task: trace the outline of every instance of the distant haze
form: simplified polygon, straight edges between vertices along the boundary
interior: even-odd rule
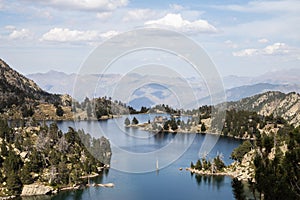
[[[276,72],[272,72],[256,77],[251,77],[227,76],[223,78],[224,86],[226,90],[227,101],[234,101],[260,93],[267,91],[274,91],[289,92],[293,91],[300,92],[300,81],[298,77],[300,70],[296,69],[284,70]],[[109,96],[116,86],[122,76],[119,74],[107,74],[102,77],[97,88],[90,88],[88,82],[99,82],[99,75],[95,74],[89,75],[84,75],[68,74],[51,70],[51,71],[44,73],[29,74],[27,77],[33,80],[43,89],[51,93],[70,94],[72,95],[74,81],[76,80],[82,88],[80,88],[79,100],[83,100],[86,96],[91,98],[101,96]],[[210,104],[209,93],[203,80],[193,77],[189,78],[163,77],[169,86],[152,83],[138,88],[134,88],[134,92],[125,102],[137,109],[138,109],[142,106],[150,106],[164,103],[176,107],[178,107],[180,103],[176,97],[177,94],[172,94],[172,88],[176,87],[180,91],[186,91],[187,83],[188,83],[199,101],[204,104]],[[138,74],[132,74],[125,79],[128,83],[142,79],[151,81],[155,78],[151,76],[142,76]]]

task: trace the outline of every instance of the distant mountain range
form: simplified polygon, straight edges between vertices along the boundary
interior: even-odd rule
[[[141,84],[140,88],[136,88],[126,99],[122,99],[122,96],[128,96],[128,94],[118,94],[118,100],[125,102],[137,110],[142,106],[150,107],[151,106],[164,103],[174,107],[179,107],[183,104],[175,92],[181,92],[183,93],[192,88],[195,96],[184,99],[184,103],[192,105],[197,101],[201,104],[210,104],[210,100],[209,93],[204,81],[193,77],[185,79],[176,77],[143,76],[139,74],[130,74],[125,78],[118,74],[112,74],[100,75],[94,74],[86,75],[66,74],[62,72],[52,71],[45,73],[28,74],[27,77],[33,80],[45,90],[52,93],[67,94],[73,94],[73,89],[75,81],[80,88],[76,88],[77,93],[75,98],[82,101],[86,96],[90,97],[101,96],[114,96],[113,92],[121,80],[123,85],[129,86],[142,80],[145,83],[149,82],[149,84]],[[261,93],[268,91],[278,91],[286,93],[294,91],[300,93],[300,82],[298,76],[300,73],[300,69],[292,69],[275,72],[272,72],[256,77],[227,76],[223,78],[224,86],[226,90],[227,101],[235,101]],[[154,84],[152,80],[160,80],[162,77],[164,80],[165,85]],[[96,83],[99,82],[97,88],[91,87],[89,83]],[[98,81],[101,76],[101,82]]]
[[[296,125],[300,125],[300,95],[295,92],[287,93],[290,91],[299,91],[299,85],[296,84],[296,79],[293,79],[294,73],[290,74],[291,81],[278,83],[279,79],[272,79],[273,83],[261,83],[236,87],[227,90],[226,93],[228,97],[227,108],[230,109],[254,111],[262,115],[273,115],[282,117],[292,124]],[[11,68],[0,58],[0,98],[1,112],[13,107],[18,110],[25,106],[29,106],[35,109],[35,116],[46,111],[48,112],[50,107],[55,103],[60,103],[66,111],[70,113],[71,104],[66,105],[65,102],[72,102],[71,96],[52,94],[43,90],[32,80],[27,78]],[[176,92],[183,92],[184,95],[190,87],[198,90],[198,97],[207,94],[207,89],[204,89],[204,84],[192,78],[188,80],[188,87],[184,79],[176,77],[166,77],[163,86],[153,82],[148,84],[142,85],[133,91],[128,100],[129,104],[139,107],[144,106],[148,107],[160,103],[180,106]],[[69,75],[59,72],[51,71],[45,74],[36,74],[28,76],[33,79],[40,80],[44,87],[48,87],[50,90],[54,88],[64,87],[66,94],[73,84],[71,81],[77,78],[77,81],[84,86],[79,91],[86,90],[83,96],[91,91],[101,92],[101,89],[110,90],[120,83],[121,75],[106,75],[102,77],[100,91],[93,88],[87,88],[86,82],[99,80],[99,75],[89,75],[77,76],[74,74]],[[131,74],[130,76],[123,78],[122,86],[129,87],[134,82],[140,84],[139,80],[146,80],[146,84],[149,78],[153,80],[158,80],[163,77],[146,76],[142,76],[138,74]],[[204,96],[204,98],[200,99],[203,103],[210,98]],[[42,104],[48,108],[46,110],[40,106]],[[45,112],[40,118],[47,116]],[[288,76],[283,74],[283,78]]]

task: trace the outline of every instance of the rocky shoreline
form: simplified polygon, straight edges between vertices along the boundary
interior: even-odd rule
[[[143,123],[139,124],[131,124],[124,127],[129,128],[138,128],[141,130],[150,132],[155,133],[159,132],[170,133],[190,134],[204,134],[217,135],[221,136],[228,137],[240,140],[255,140],[255,138],[245,137],[241,137],[229,135],[220,134],[211,132],[212,131],[207,130],[203,132],[199,131],[200,126],[194,126],[189,130],[183,130],[179,128],[176,130],[168,129],[170,130],[162,130],[160,131],[152,129],[151,124],[147,123]]]
[[[236,161],[234,162],[230,165],[226,167],[221,171],[213,172],[210,170],[200,170],[194,169],[190,167],[187,167],[186,170],[192,173],[200,175],[215,176],[228,176],[234,178],[236,178],[241,181],[246,181],[251,180],[253,183],[255,180],[255,172],[253,164],[254,154],[255,152],[256,151],[252,150],[246,154],[243,159],[240,163]]]

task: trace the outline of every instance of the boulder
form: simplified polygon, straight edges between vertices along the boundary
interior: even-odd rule
[[[38,184],[31,184],[29,185],[24,185],[22,191],[21,196],[28,196],[41,195],[45,195],[50,194],[55,190],[52,187],[48,186],[46,186]]]

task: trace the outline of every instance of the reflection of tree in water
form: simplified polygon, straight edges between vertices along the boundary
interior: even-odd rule
[[[225,177],[223,176],[214,176],[213,179],[213,184],[216,185],[218,190],[219,190],[222,185],[223,185]]]
[[[40,196],[35,196],[21,197],[16,198],[15,200],[50,200],[51,198],[51,196],[48,196],[42,195]]]
[[[45,195],[32,197],[28,197],[20,199],[21,200],[51,200],[49,199],[53,200],[70,199],[77,200],[81,200],[82,198],[83,192],[86,190],[77,190],[73,191],[63,191],[59,192],[59,194],[55,196],[49,196]],[[90,180],[91,183],[103,183],[104,176],[105,177],[107,177],[109,173],[109,169],[104,169],[102,173],[99,174],[99,176],[92,178]]]
[[[223,176],[210,176],[200,175],[196,174],[195,177],[196,181],[199,186],[201,186],[201,185],[203,181],[204,185],[209,185],[216,186],[218,190],[219,190],[222,185],[223,185],[225,177]],[[191,173],[191,176],[193,176],[193,173]]]
[[[103,172],[105,176],[106,177],[107,177],[109,173],[109,169],[105,168]]]
[[[162,133],[156,133],[154,136],[155,142],[161,143],[165,143],[163,142],[173,139],[176,135],[176,133],[164,133],[160,132]]]
[[[62,191],[58,193],[60,194],[53,196],[43,195],[39,196],[27,197],[22,197],[22,200],[49,200],[47,199],[56,200],[66,199],[81,200],[82,198],[82,197],[84,190],[77,190],[73,191]]]
[[[195,178],[198,185],[200,186],[202,181],[202,176],[200,175],[196,175]]]

